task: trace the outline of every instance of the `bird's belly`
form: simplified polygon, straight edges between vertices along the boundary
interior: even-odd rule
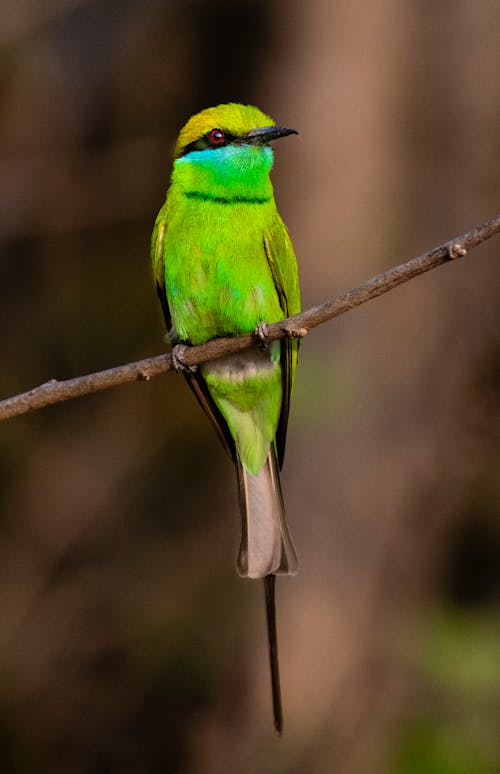
[[[243,352],[218,359],[201,365],[201,372],[212,398],[225,419],[231,434],[235,442],[239,457],[249,472],[256,473],[263,467],[269,453],[269,448],[275,436],[281,408],[282,392],[280,357],[280,342],[273,342],[269,350],[264,352],[257,345]]]

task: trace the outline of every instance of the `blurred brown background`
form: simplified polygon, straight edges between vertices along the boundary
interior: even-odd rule
[[[495,420],[499,381],[498,237],[457,263],[435,271],[313,332],[303,344],[283,479],[290,520],[303,563],[299,577],[279,581],[278,606],[286,729],[279,741],[272,727],[261,585],[239,580],[234,571],[238,524],[234,474],[208,423],[180,378],[171,375],[50,408],[0,425],[0,770],[11,774],[138,774],[142,772],[276,774],[491,774],[500,771],[500,615],[499,425]],[[499,208],[498,129],[500,125],[500,5],[493,0],[447,2],[263,1],[5,0],[0,7],[0,230],[1,398],[54,378],[68,378],[164,351],[163,327],[148,264],[149,234],[167,188],[174,138],[189,114],[221,101],[251,102],[302,133],[277,147],[274,178],[280,210],[289,226],[298,254],[305,308],[491,217]]]

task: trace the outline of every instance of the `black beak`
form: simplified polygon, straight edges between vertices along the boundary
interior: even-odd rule
[[[266,145],[272,141],[292,134],[299,134],[296,130],[278,126],[269,126],[265,127],[261,127],[251,130],[244,135],[238,138],[234,142],[234,144],[243,144]]]

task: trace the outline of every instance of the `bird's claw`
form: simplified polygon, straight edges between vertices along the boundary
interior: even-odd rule
[[[197,366],[188,364],[185,358],[186,353],[189,349],[188,345],[178,344],[172,348],[172,360],[173,366],[176,372],[193,373],[197,370]]]
[[[449,257],[453,260],[463,256],[467,254],[467,250],[464,246],[459,243],[455,243],[448,246],[448,253]]]
[[[266,322],[261,321],[254,331],[253,334],[262,349],[267,350],[269,346],[269,326]],[[284,325],[282,329],[285,336],[290,339],[300,339],[305,337],[308,333],[308,329],[304,327],[296,327]]]
[[[308,332],[308,328],[299,328],[289,327],[291,328],[285,327],[285,333],[288,339],[300,339],[306,336]]]
[[[261,349],[265,350],[269,347],[268,336],[268,331],[269,327],[267,323],[261,321],[257,326],[254,331],[254,336],[257,340]]]

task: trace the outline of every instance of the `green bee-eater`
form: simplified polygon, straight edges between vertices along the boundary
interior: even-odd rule
[[[215,337],[238,336],[258,328],[261,322],[272,323],[301,311],[296,260],[288,232],[277,210],[269,175],[273,164],[272,141],[297,132],[276,125],[274,121],[255,107],[236,104],[227,104],[207,109],[191,117],[178,136],[170,187],[165,202],[158,215],[152,238],[152,257],[154,276],[172,344],[200,344]],[[235,463],[238,479],[243,532],[236,566],[241,576],[265,579],[275,726],[281,732],[282,717],[277,652],[274,595],[275,574],[296,574],[299,562],[286,523],[278,470],[283,460],[290,399],[297,358],[298,340],[275,341],[266,349],[257,343],[250,349],[203,364],[195,373],[184,371],[190,386],[212,422]]]

